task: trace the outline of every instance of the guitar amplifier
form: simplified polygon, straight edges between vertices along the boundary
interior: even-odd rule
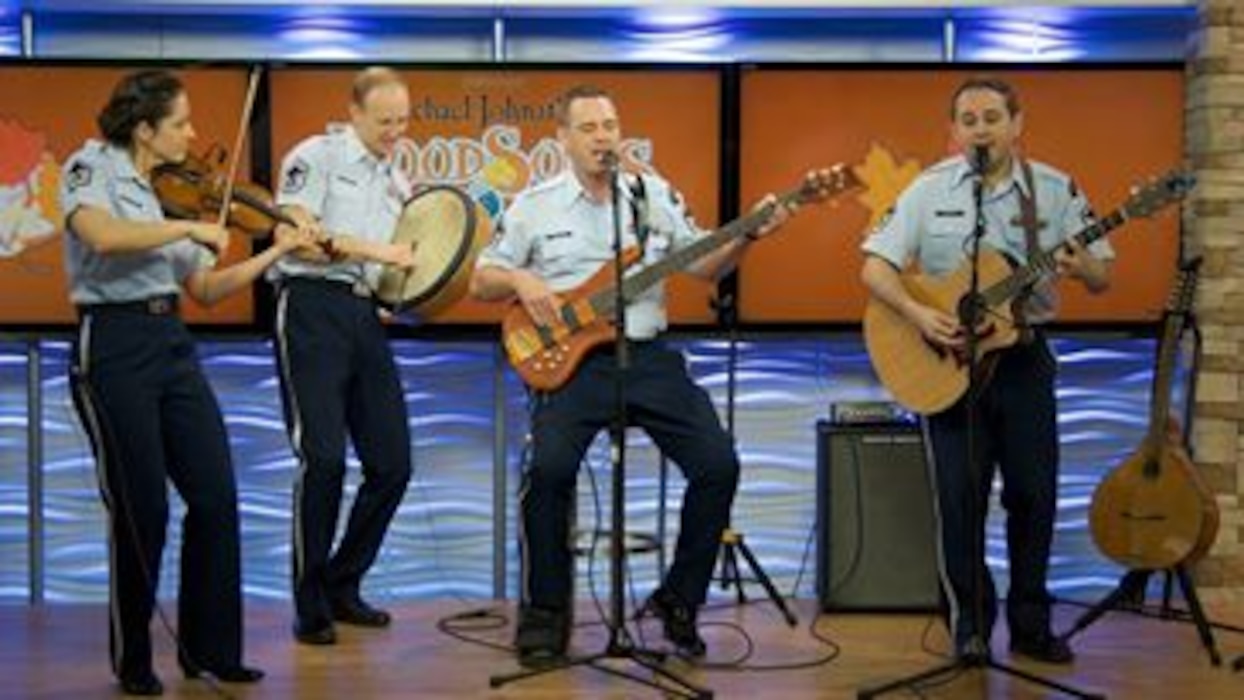
[[[903,422],[842,424],[820,421],[817,425],[817,593],[822,610],[894,611],[926,611],[938,609],[941,600],[936,553],[937,529],[922,433],[916,421]],[[878,412],[845,415],[880,417]]]
[[[893,424],[904,424],[913,425],[918,422],[917,416],[894,402],[886,401],[855,401],[851,402],[837,402],[830,405],[830,422],[836,425]]]

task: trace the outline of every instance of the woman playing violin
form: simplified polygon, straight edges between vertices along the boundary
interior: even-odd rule
[[[264,252],[230,267],[216,269],[216,259],[229,245],[229,231],[213,222],[165,220],[149,178],[154,167],[183,159],[195,134],[190,119],[190,100],[180,80],[166,71],[151,70],[131,74],[120,80],[96,121],[104,141],[90,140],[67,161],[61,196],[67,223],[65,255],[71,298],[81,318],[71,362],[71,380],[76,408],[91,440],[109,525],[111,663],[123,691],[138,695],[160,695],[164,689],[153,669],[150,627],[169,511],[165,481],[170,481],[185,503],[178,610],[179,662],[187,678],[209,673],[222,681],[252,683],[262,679],[262,671],[244,665],[237,498],[232,462],[220,408],[197,360],[193,338],[178,314],[182,292],[207,306],[247,286],[284,254],[309,246],[307,236],[290,228]]]

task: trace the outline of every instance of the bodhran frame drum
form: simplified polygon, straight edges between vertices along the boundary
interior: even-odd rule
[[[407,243],[414,246],[415,266],[409,272],[387,266],[383,269],[377,291],[378,299],[395,313],[412,314],[421,318],[431,317],[461,299],[467,291],[476,257],[489,238],[490,221],[483,207],[458,188],[446,185],[436,185],[418,192],[407,201],[396,225],[392,241],[396,243]]]

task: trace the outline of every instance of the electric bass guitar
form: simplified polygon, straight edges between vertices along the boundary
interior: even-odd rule
[[[536,323],[521,304],[516,302],[502,321],[502,342],[512,366],[527,385],[536,391],[551,391],[566,384],[591,349],[614,340],[617,331],[613,324],[616,280],[613,263],[607,263],[582,285],[560,295],[564,302],[559,310],[560,319],[550,326]],[[724,245],[754,233],[763,226],[778,207],[823,200],[862,185],[851,168],[840,164],[829,170],[827,176],[808,179],[799,187],[780,195],[777,201],[749,213],[648,265],[631,273],[625,271],[621,283],[622,298],[629,302],[673,273],[683,270]],[[641,256],[640,249],[632,247],[623,252],[624,266],[629,270]]]
[[[933,414],[952,406],[966,391],[969,384],[967,356],[929,342],[916,326],[887,304],[871,297],[866,307],[863,327],[868,354],[881,381],[899,403],[918,414]],[[1014,320],[1013,304],[1020,294],[1056,271],[1055,252],[1067,244],[1063,243],[1039,254],[1022,266],[1014,266],[999,252],[982,245],[979,260],[980,294],[969,299],[971,268],[970,261],[948,275],[937,277],[916,273],[903,273],[901,282],[914,300],[959,318],[960,306],[970,303],[985,321],[976,331],[979,366],[988,368],[987,353],[1015,344],[1020,336]],[[1133,193],[1121,207],[1074,235],[1072,240],[1086,246],[1113,231],[1130,219],[1150,216],[1166,206],[1184,198],[1194,182],[1191,176],[1173,171]]]
[[[1089,520],[1094,541],[1102,554],[1131,569],[1156,570],[1193,562],[1206,553],[1214,541],[1219,527],[1219,513],[1216,502],[1184,448],[1179,424],[1169,416],[1172,375],[1177,351],[1195,295],[1200,257],[1181,266],[1180,278],[1166,313],[1152,389],[1149,426],[1145,439],[1136,451],[1107,475],[1095,490],[1091,504]]]

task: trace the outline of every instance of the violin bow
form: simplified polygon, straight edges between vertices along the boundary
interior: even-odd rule
[[[249,83],[242,110],[238,128],[227,171],[219,217],[218,226],[226,227],[234,193],[234,184],[240,162],[241,151],[248,131],[248,127],[262,71],[262,66],[257,64],[252,67],[249,78]]]

